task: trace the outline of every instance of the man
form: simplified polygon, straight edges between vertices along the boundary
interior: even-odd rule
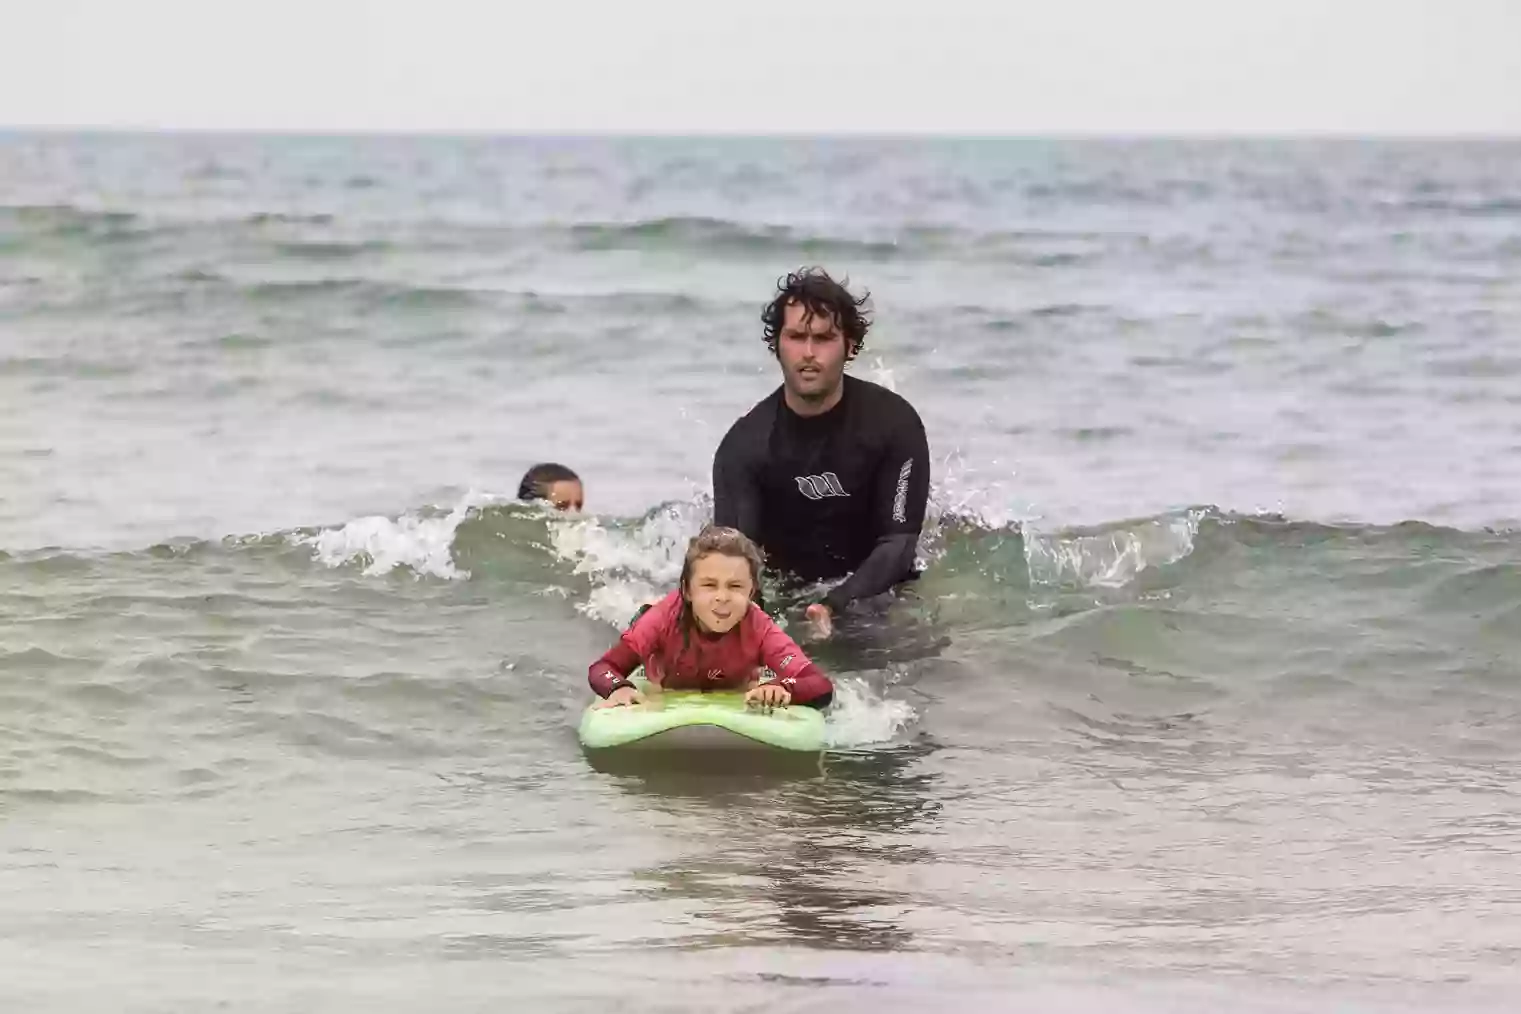
[[[930,480],[927,440],[920,417],[907,401],[884,387],[844,374],[845,365],[860,353],[870,324],[860,309],[865,304],[821,269],[808,269],[788,275],[762,315],[766,343],[781,367],[783,385],[734,423],[719,445],[714,461],[715,524],[739,529],[763,547],[770,565],[810,582],[847,578],[805,611],[820,637],[830,635],[835,617],[851,601],[879,595],[914,575],[916,548],[924,518]]]

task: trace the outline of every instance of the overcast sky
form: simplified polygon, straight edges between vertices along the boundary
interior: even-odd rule
[[[0,52],[0,125],[336,130],[1102,133],[1521,133],[1521,0],[1049,0],[1039,3],[990,0],[785,0],[781,2],[646,0],[268,0],[236,4],[207,0],[8,0]]]

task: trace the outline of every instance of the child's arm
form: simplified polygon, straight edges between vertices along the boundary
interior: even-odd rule
[[[679,593],[668,596],[662,601],[643,611],[615,645],[589,667],[588,680],[593,691],[613,704],[638,703],[643,698],[628,676],[656,650],[662,632],[669,624],[672,609],[679,607]]]
[[[761,653],[764,664],[775,676],[759,684],[751,693],[770,687],[778,687],[787,694],[787,700],[780,703],[796,703],[818,708],[826,707],[832,702],[833,686],[827,675],[808,658],[790,637],[757,607],[752,607],[751,615],[762,626]]]
[[[621,639],[589,667],[588,679],[592,690],[605,700],[615,691],[625,687],[633,689],[634,685],[628,677],[641,663],[640,657],[628,644],[625,639]]]

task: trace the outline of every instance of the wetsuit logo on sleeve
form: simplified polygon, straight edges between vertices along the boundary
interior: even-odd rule
[[[909,478],[912,470],[913,459],[909,458],[904,462],[899,471],[895,495],[893,503],[893,520],[898,523],[903,523],[906,519],[906,502]]]
[[[809,500],[817,500],[827,497],[848,497],[849,495],[844,489],[836,474],[831,471],[816,475],[802,475],[794,477],[799,490]]]

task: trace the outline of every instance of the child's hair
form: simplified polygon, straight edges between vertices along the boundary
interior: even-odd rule
[[[692,611],[688,588],[696,562],[709,554],[719,554],[743,559],[747,562],[752,582],[751,598],[752,602],[760,586],[760,575],[764,562],[763,554],[754,542],[737,529],[710,525],[690,540],[684,559],[679,584],[682,602],[678,621],[681,627],[684,649],[689,642],[690,633],[697,625]]]
[[[522,477],[518,492],[518,500],[528,501],[545,498],[550,486],[559,481],[580,481],[579,476],[566,466],[556,463],[542,463],[532,466]]]

